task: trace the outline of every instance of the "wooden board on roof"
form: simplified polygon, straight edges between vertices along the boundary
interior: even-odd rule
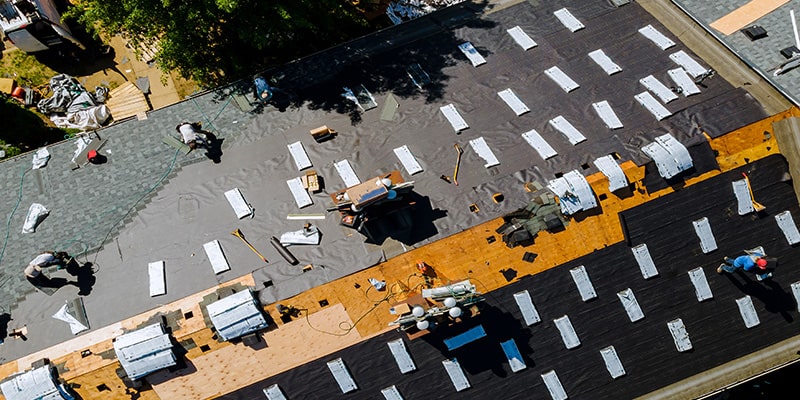
[[[131,82],[125,82],[125,83],[110,91],[106,104],[114,120],[118,121],[150,110],[150,106],[144,94]]]

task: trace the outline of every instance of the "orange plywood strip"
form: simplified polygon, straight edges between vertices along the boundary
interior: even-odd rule
[[[789,2],[789,0],[753,0],[728,14],[711,23],[710,26],[725,35],[729,35],[738,31],[746,26],[768,14],[783,5]]]
[[[329,306],[309,316],[308,320],[301,318],[262,334],[266,347],[254,349],[241,344],[227,346],[191,361],[196,371],[188,374],[184,371],[171,372],[164,370],[155,373],[148,377],[148,381],[161,399],[204,399],[218,396],[257,382],[267,377],[285,371],[359,342],[364,339],[354,330],[342,335],[333,335],[322,332],[339,333],[339,324],[352,322],[341,304]]]

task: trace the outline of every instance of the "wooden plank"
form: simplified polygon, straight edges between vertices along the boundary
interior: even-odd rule
[[[113,118],[118,121],[150,110],[150,107],[144,94],[131,82],[126,82],[109,92],[109,98],[106,103]]]
[[[738,31],[753,22],[761,18],[775,10],[781,6],[789,2],[789,0],[753,0],[711,23],[710,26],[725,35],[729,35]]]

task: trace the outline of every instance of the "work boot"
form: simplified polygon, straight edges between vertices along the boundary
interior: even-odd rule
[[[722,274],[724,272],[723,265],[725,264],[722,264],[716,269],[717,273]]]
[[[725,263],[732,264],[734,260],[731,258],[726,256],[726,257],[723,258],[723,260]]]

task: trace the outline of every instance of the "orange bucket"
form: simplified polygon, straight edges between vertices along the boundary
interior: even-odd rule
[[[14,88],[14,89],[12,92],[12,96],[19,99],[23,99],[25,95],[25,91],[22,87],[18,86]]]

